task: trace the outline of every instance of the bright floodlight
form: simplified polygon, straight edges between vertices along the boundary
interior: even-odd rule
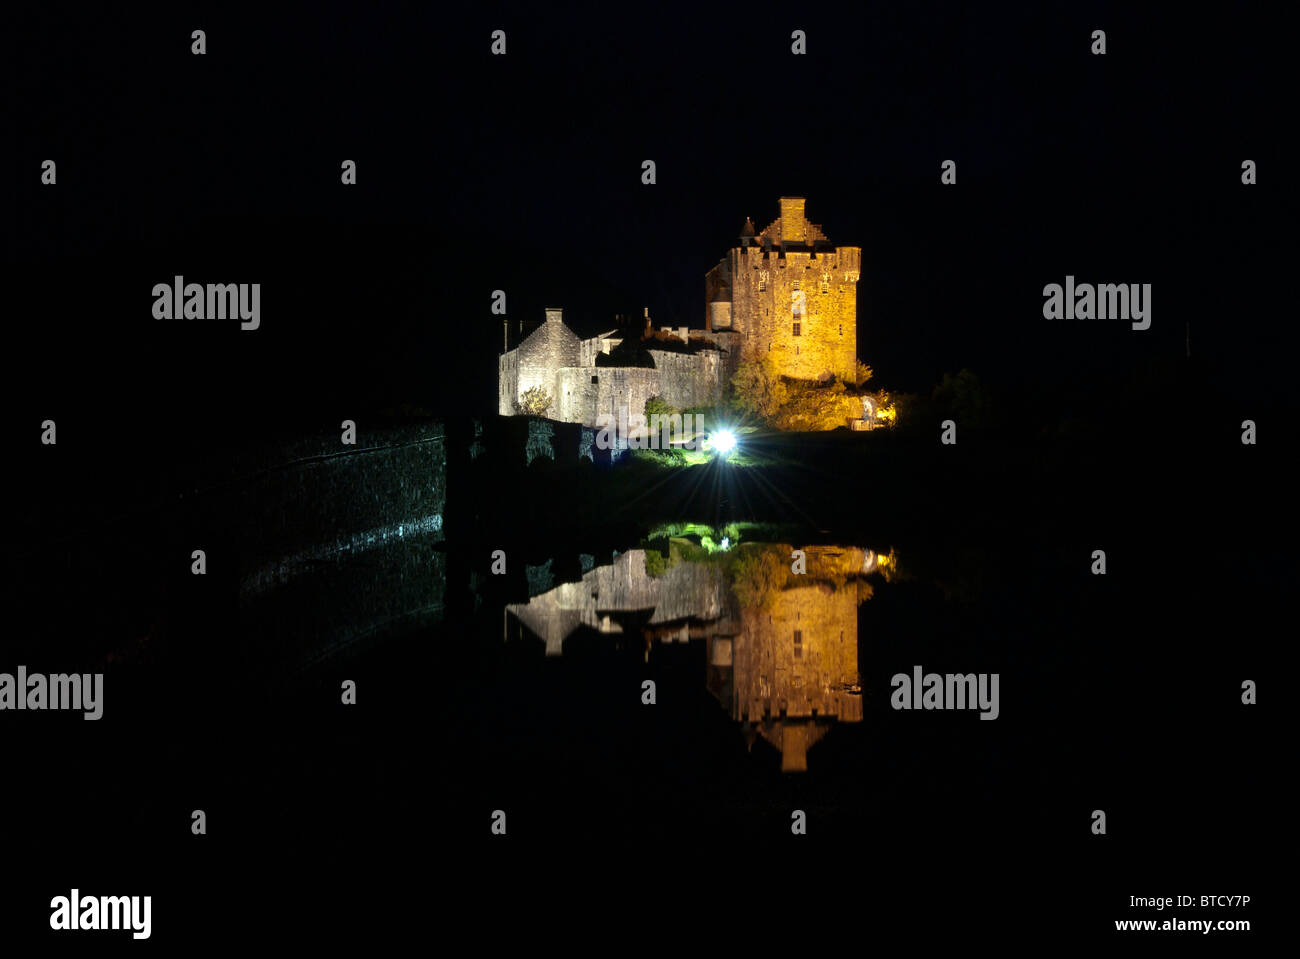
[[[736,447],[736,439],[733,433],[727,430],[721,430],[713,434],[711,442],[714,449],[720,453],[726,454]]]

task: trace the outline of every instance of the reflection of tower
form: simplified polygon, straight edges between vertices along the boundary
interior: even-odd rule
[[[783,771],[803,771],[807,768],[806,750],[823,736],[832,721],[859,722],[863,716],[858,667],[857,612],[860,592],[857,580],[850,578],[866,566],[867,552],[855,548],[807,547],[808,573],[787,578],[788,585],[762,590],[762,603],[741,606],[737,636],[710,638],[708,654],[710,688],[729,710],[734,719],[757,726],[758,733],[781,751]],[[783,546],[787,560],[791,551]]]

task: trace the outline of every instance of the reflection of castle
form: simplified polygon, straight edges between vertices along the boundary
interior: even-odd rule
[[[739,546],[726,576],[718,563],[692,562],[677,557],[660,576],[647,573],[645,550],[633,550],[619,555],[613,565],[592,569],[580,583],[564,584],[507,610],[547,643],[547,655],[559,655],[564,639],[581,625],[607,633],[623,633],[619,613],[641,612],[644,636],[668,640],[705,639],[708,687],[733,719],[743,722],[750,745],[760,736],[782,752],[782,770],[805,770],[807,749],[824,736],[831,722],[859,722],[863,717],[858,668],[857,606],[872,590],[860,577],[876,568],[874,552],[851,547],[805,547],[807,571],[799,576],[790,572],[791,545]]]
[[[806,220],[803,198],[780,198],[780,216],[758,233],[747,218],[736,246],[706,275],[703,329],[665,328],[655,337],[646,311],[644,336],[648,358],[644,363],[616,329],[582,340],[563,321],[561,309],[546,309],[546,320],[519,343],[499,356],[499,415],[515,415],[525,392],[542,389],[550,400],[546,417],[595,427],[600,414],[643,414],[647,400],[655,396],[677,409],[714,406],[722,402],[739,361],[773,360],[780,375],[820,381],[834,376],[853,381],[856,362],[856,290],[861,264],[860,247],[834,247],[818,225]]]
[[[683,624],[689,620],[717,621],[724,613],[724,588],[721,570],[717,567],[691,563],[677,563],[658,577],[650,576],[646,568],[646,551],[637,549],[619,554],[612,565],[597,567],[586,573],[580,582],[562,584],[531,599],[528,604],[510,604],[505,608],[545,642],[547,656],[560,656],[564,640],[581,625],[605,633],[623,633],[617,614],[638,611],[653,611],[646,628],[657,630],[669,622]],[[687,638],[687,626],[683,625],[670,634]]]
[[[749,743],[760,735],[781,751],[783,771],[806,770],[806,750],[824,736],[831,722],[859,722],[863,718],[858,661],[857,611],[860,599],[870,595],[870,587],[855,577],[874,568],[874,553],[851,547],[806,547],[807,573],[798,576],[789,572],[790,547],[778,547],[782,573],[773,584],[765,581],[756,601],[740,608],[740,628],[734,637],[713,636],[708,641],[709,687],[735,719],[744,723]]]

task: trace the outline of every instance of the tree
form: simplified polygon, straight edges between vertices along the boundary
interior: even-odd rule
[[[871,367],[858,360],[855,363],[854,383],[858,388],[862,387],[865,383],[871,379],[874,374]]]
[[[552,404],[552,399],[548,391],[540,385],[529,388],[522,394],[517,404],[519,412],[524,415],[541,416],[546,416]]]
[[[932,400],[959,421],[972,426],[982,426],[988,423],[991,413],[991,403],[987,392],[976,376],[969,369],[963,369],[955,375],[945,373],[941,382],[933,391]]]
[[[775,421],[775,425],[780,429],[794,431],[825,431],[844,426],[849,419],[860,417],[862,408],[860,399],[847,394],[845,385],[837,380],[828,386],[797,381],[787,386],[788,396]]]
[[[670,415],[682,412],[667,403],[660,397],[656,396],[652,396],[647,399],[645,407],[645,412],[647,419],[652,415]]]
[[[892,427],[896,424],[898,417],[898,409],[895,396],[887,391],[881,390],[864,394],[871,402],[874,413],[875,424]]]
[[[788,389],[778,374],[774,362],[767,358],[757,361],[746,361],[739,364],[731,380],[734,393],[734,405],[741,412],[758,418],[766,422],[772,422],[777,418],[788,398]]]

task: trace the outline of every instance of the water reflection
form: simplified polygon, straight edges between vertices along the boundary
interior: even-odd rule
[[[872,596],[874,576],[888,579],[895,557],[859,547],[809,546],[798,551],[790,544],[742,544],[730,549],[709,549],[686,540],[672,539],[665,550],[634,549],[618,555],[611,564],[590,569],[579,582],[563,584],[506,610],[545,642],[547,656],[562,655],[564,640],[581,626],[607,634],[641,634],[648,655],[653,642],[704,642],[707,687],[733,720],[742,724],[750,747],[760,736],[781,753],[783,771],[805,771],[808,751],[837,722],[861,722],[863,714],[858,659],[858,606]]]

